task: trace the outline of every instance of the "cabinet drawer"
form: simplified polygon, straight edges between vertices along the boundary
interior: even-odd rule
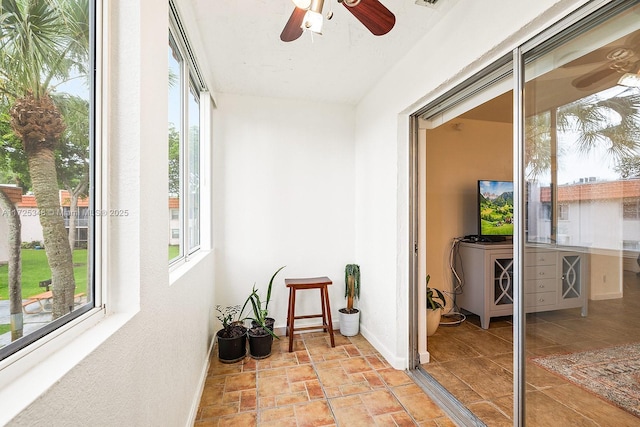
[[[534,265],[532,264],[541,265],[552,265],[556,263],[556,252],[552,251],[525,251],[525,265]]]
[[[555,264],[553,265],[543,265],[529,266],[525,267],[525,280],[534,279],[552,279],[556,277],[556,268]]]
[[[525,280],[524,285],[524,289],[525,293],[529,294],[545,292],[557,291],[557,283],[555,279],[551,278],[552,279],[533,279]]]
[[[525,307],[529,308],[536,307],[542,307],[556,304],[556,292],[540,292],[542,293],[531,294],[525,295]]]

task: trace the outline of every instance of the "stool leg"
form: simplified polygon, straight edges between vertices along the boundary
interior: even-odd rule
[[[322,312],[323,332],[328,332],[328,325],[326,311],[326,304],[324,291],[325,287],[320,287],[319,289],[321,298]]]
[[[290,320],[291,316],[292,298],[292,290],[290,287],[289,289],[288,305],[287,318],[285,331],[285,335],[288,336],[289,334]]]
[[[328,326],[331,344],[331,347],[335,347],[334,335],[333,330],[331,314],[329,297],[328,292],[327,286],[324,286],[323,290],[324,294],[324,298],[326,306],[326,310]],[[324,313],[324,309],[323,307],[323,311]]]
[[[292,287],[291,289],[290,287],[291,297],[289,311],[289,323],[288,327],[289,331],[289,352],[293,352],[293,339],[294,333],[295,311],[296,289]]]

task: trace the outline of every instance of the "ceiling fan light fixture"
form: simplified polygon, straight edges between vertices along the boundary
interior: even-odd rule
[[[310,6],[306,13],[302,22],[301,27],[304,30],[309,30],[320,35],[322,30],[323,20],[322,12],[324,0],[311,0]]]
[[[305,30],[309,30],[317,34],[321,34],[323,22],[323,17],[321,13],[312,10],[308,10],[306,13],[301,26]]]
[[[623,75],[622,76],[618,81],[618,85],[620,85],[630,87],[640,88],[640,72],[638,73],[627,73]]]
[[[307,9],[311,6],[312,0],[292,0],[294,4],[297,8],[304,9],[306,10]]]

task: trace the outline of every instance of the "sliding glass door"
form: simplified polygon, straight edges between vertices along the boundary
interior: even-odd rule
[[[470,80],[454,88],[415,113],[413,158],[416,199],[413,238],[417,251],[412,299],[421,303],[415,307],[413,348],[417,376],[456,420],[465,425],[517,426],[578,425],[623,426],[640,425],[640,6],[638,1],[612,1],[599,8],[591,3],[506,56]],[[513,241],[485,242],[468,230],[481,230],[480,199],[500,197],[503,201],[509,192],[486,192],[479,198],[476,183],[480,180],[513,181],[512,205],[515,230]],[[448,307],[435,334],[427,336],[424,279],[428,271],[432,285],[445,293]],[[498,220],[500,227],[510,224],[512,219]]]
[[[522,221],[522,306],[525,317],[523,331],[525,384],[522,388],[526,425],[640,425],[640,268],[640,25],[640,6],[627,3],[585,23],[581,23],[526,51],[523,56],[524,70],[522,176],[523,186]]]

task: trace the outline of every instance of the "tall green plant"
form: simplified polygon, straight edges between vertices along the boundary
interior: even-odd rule
[[[267,293],[265,301],[265,305],[264,309],[265,313],[265,318],[268,314],[268,306],[271,299],[272,288],[274,280],[276,276],[280,271],[286,267],[287,266],[282,266],[273,274],[269,282],[267,289]]]
[[[267,333],[278,339],[280,338],[275,334],[271,328],[267,326],[266,321],[267,317],[266,312],[267,311],[262,309],[262,305],[260,297],[254,284],[254,286],[251,293],[245,302],[242,308],[241,313],[243,313],[247,305],[250,304],[253,312],[253,317],[249,317],[247,318],[253,321],[262,329]]]
[[[360,292],[360,270],[359,265],[355,264],[347,264],[345,268],[345,296],[347,299],[347,312],[351,313],[354,311],[353,306],[354,298],[359,298]]]

